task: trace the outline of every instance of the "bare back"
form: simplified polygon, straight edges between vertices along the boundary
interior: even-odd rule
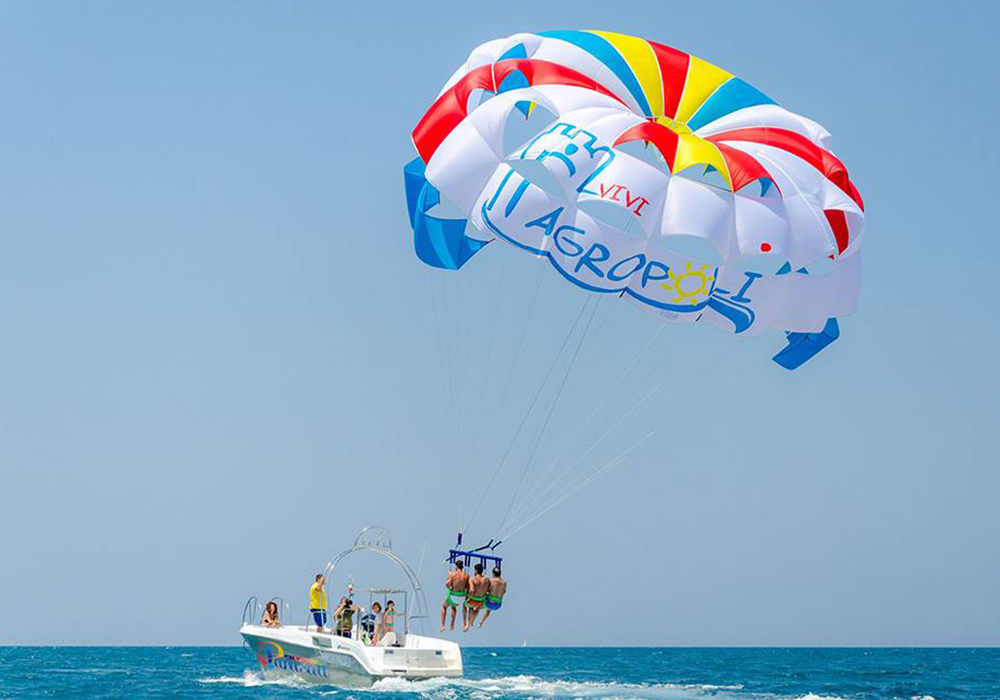
[[[455,570],[450,572],[446,581],[446,589],[458,592],[463,592],[468,590],[469,580],[469,576],[465,571],[459,570]]]
[[[506,592],[507,587],[507,583],[502,577],[493,577],[489,583],[489,595],[499,598],[503,598]]]
[[[469,583],[471,595],[478,596],[484,596],[489,588],[489,579],[479,573],[471,578]]]

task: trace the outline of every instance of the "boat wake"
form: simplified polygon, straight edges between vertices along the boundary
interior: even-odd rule
[[[434,679],[415,681],[393,678],[380,680],[366,692],[379,693],[411,693],[434,699],[446,700],[463,695],[479,700],[501,697],[546,698],[588,698],[604,700],[676,700],[705,697],[723,698],[725,693],[742,690],[742,686],[659,684],[645,684],[560,680],[548,680],[529,675],[512,676],[478,679]]]
[[[454,700],[467,697],[473,700],[493,700],[497,698],[551,699],[570,698],[582,698],[590,700],[702,700],[708,698],[719,700],[848,700],[838,696],[803,694],[784,696],[766,693],[745,692],[743,685],[693,684],[647,684],[562,680],[547,680],[530,674],[480,679],[433,679],[416,681],[394,678],[379,680],[374,686],[359,692],[392,695],[412,694],[430,700]],[[324,694],[335,694],[343,692],[327,689]]]
[[[201,678],[196,681],[201,684],[231,684],[249,688],[263,686],[283,686],[297,688],[311,688],[315,686],[291,676],[266,676],[248,669],[240,676],[224,676]]]
[[[477,700],[493,700],[499,698],[547,699],[580,698],[591,700],[701,700],[708,698],[720,700],[846,700],[836,696],[811,694],[783,696],[745,692],[743,685],[686,684],[647,684],[560,680],[548,680],[529,675],[506,676],[478,679],[461,678],[457,679],[439,678],[413,681],[400,678],[379,679],[371,688],[340,688],[309,683],[292,677],[269,677],[247,669],[242,676],[225,676],[202,678],[197,681],[204,684],[232,684],[248,688],[263,686],[282,686],[301,689],[325,696],[339,696],[357,698],[361,695],[410,696],[435,700],[457,700],[462,697]]]

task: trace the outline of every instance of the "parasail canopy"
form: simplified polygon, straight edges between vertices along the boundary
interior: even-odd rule
[[[725,70],[686,53],[652,41],[601,31],[555,31],[518,34],[479,45],[448,81],[411,134],[419,156],[405,167],[407,201],[418,258],[432,267],[456,270],[497,238],[545,260],[569,282],[597,294],[620,294],[674,323],[704,322],[738,334],[752,334],[769,327],[787,332],[788,346],[774,360],[788,368],[796,368],[840,335],[835,319],[855,310],[859,293],[864,213],[861,195],[832,149],[830,134],[819,124],[779,106],[763,92]]]

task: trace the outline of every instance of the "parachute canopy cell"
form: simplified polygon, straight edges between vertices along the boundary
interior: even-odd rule
[[[544,259],[568,281],[591,292],[623,295],[674,323],[702,321],[738,334],[752,334],[769,327],[787,332],[789,345],[778,364],[794,369],[839,336],[834,319],[855,311],[859,294],[864,207],[860,193],[831,147],[831,136],[820,124],[782,108],[762,91],[722,69],[689,54],[652,41],[601,31],[553,31],[520,34],[479,45],[446,83],[411,134],[418,156],[405,167],[406,196],[418,259],[433,267],[458,270],[491,241],[498,239]]]

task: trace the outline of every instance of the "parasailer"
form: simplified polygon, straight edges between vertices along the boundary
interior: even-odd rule
[[[500,567],[494,567],[492,573],[485,602],[485,611],[478,625],[480,629],[492,613],[497,611],[501,608],[504,596],[507,590],[507,581],[502,577],[502,573]]]
[[[823,126],[784,108],[751,84],[697,57],[653,41],[604,31],[550,31],[518,34],[479,45],[451,77],[411,133],[418,156],[405,166],[406,197],[417,257],[431,268],[459,270],[495,239],[546,261],[565,281],[597,297],[624,296],[669,323],[711,325],[737,335],[753,335],[772,328],[785,333],[786,346],[772,358],[785,369],[796,369],[840,337],[838,318],[854,311],[859,297],[864,203]],[[506,510],[495,540],[512,534],[574,491],[556,485],[565,472],[549,468],[524,506]],[[570,362],[514,487],[514,502],[595,314],[587,299],[567,337],[579,336],[575,352],[565,341],[543,381],[543,386],[566,348]],[[452,549],[448,562],[490,566],[482,550],[496,548],[493,539],[484,549]],[[511,443],[518,439],[542,391],[538,388]],[[628,451],[578,483],[586,484],[625,457]],[[509,446],[498,462],[497,473],[508,459]],[[478,503],[495,484],[495,471]],[[511,525],[514,515],[525,516],[521,525]],[[631,408],[598,442],[632,413]]]

